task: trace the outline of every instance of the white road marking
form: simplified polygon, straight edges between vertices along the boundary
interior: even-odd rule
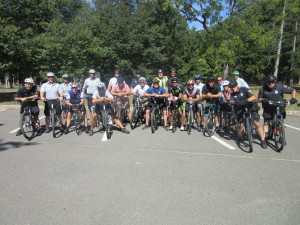
[[[102,141],[107,141],[107,136],[105,131],[102,138]]]
[[[7,110],[5,109],[0,109],[0,112]]]
[[[227,148],[231,150],[235,150],[237,148],[235,148],[222,140],[219,138],[215,136],[211,136],[211,138],[215,140]]]
[[[285,124],[286,127],[292,128],[300,131],[300,129],[289,125]]]
[[[11,134],[16,132],[21,128],[17,128],[9,132]],[[40,120],[46,117],[44,116],[40,117],[39,120]]]

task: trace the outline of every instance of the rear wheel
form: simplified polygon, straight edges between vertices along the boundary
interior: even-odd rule
[[[285,129],[284,124],[282,120],[277,120],[275,126],[273,127],[275,127],[273,131],[274,135],[275,147],[278,152],[282,151],[285,145],[286,145],[285,134]]]
[[[31,115],[32,114],[26,113],[25,112],[22,116],[21,125],[21,129],[22,133],[26,139],[30,140],[34,137],[35,127],[34,121]]]

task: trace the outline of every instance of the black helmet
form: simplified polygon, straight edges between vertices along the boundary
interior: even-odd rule
[[[207,85],[210,81],[215,81],[215,78],[213,76],[209,76],[206,81],[207,81]]]
[[[172,84],[174,81],[177,82],[179,81],[177,77],[175,77],[171,79]]]
[[[233,87],[238,86],[238,82],[237,84],[236,80],[231,80],[229,83],[229,87]]]
[[[273,75],[269,75],[265,78],[265,82],[268,83],[272,83],[277,81],[277,78]]]
[[[160,80],[159,82],[158,78],[154,78],[152,82],[154,84],[159,84]]]

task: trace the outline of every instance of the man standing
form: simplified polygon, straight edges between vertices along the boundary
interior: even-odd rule
[[[159,87],[161,87],[167,91],[165,92],[168,92],[167,81],[168,81],[168,77],[166,75],[165,77],[162,69],[159,69],[158,71],[158,75],[156,79],[159,81]]]
[[[245,80],[239,77],[240,75],[238,71],[234,71],[232,74],[234,79],[234,81],[235,79],[238,85],[238,87],[244,87],[249,89],[249,86]]]
[[[46,128],[45,133],[49,133],[51,130],[49,126],[50,118],[50,111],[51,103],[53,103],[54,108],[59,121],[60,127],[61,132],[64,132],[64,128],[62,119],[61,114],[62,110],[61,109],[60,101],[64,100],[63,99],[63,93],[61,88],[59,84],[53,81],[55,76],[53,72],[49,72],[46,74],[48,81],[41,86],[40,95],[42,101],[46,101],[47,99],[47,102],[45,102],[45,108],[44,113],[46,117]]]
[[[178,84],[179,87],[182,88],[182,84],[180,79],[177,77],[177,73],[175,68],[172,68],[171,71],[170,77],[167,82],[167,85],[168,89],[172,86],[172,82],[174,78],[177,78]]]
[[[67,121],[68,107],[66,105],[65,101],[66,95],[71,89],[71,82],[69,82],[69,78],[68,74],[64,74],[62,75],[63,81],[63,82],[60,86],[62,90],[62,91],[64,94],[64,98],[62,104],[63,117],[65,122],[65,126],[67,125],[66,122]]]
[[[118,78],[120,75],[120,70],[116,69],[118,70],[115,70],[114,74],[114,78],[113,76],[109,81],[109,83],[107,89],[109,91],[113,90],[112,89],[112,87],[116,86],[118,83]]]
[[[131,87],[131,92],[139,83],[139,79],[141,76],[141,74],[139,70],[137,70],[135,75],[136,77],[132,79],[130,89]]]

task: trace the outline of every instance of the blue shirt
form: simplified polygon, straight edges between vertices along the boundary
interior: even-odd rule
[[[162,95],[160,94],[165,94],[167,93],[165,89],[163,87],[159,86],[158,89],[156,89],[152,86],[148,88],[145,92],[145,93],[150,94],[157,94]]]
[[[74,94],[72,91],[73,90],[69,91],[68,91],[65,96],[66,96],[66,100],[69,100],[71,104],[79,104],[81,101],[81,99],[85,99],[84,93],[80,90],[76,91],[78,92]]]

